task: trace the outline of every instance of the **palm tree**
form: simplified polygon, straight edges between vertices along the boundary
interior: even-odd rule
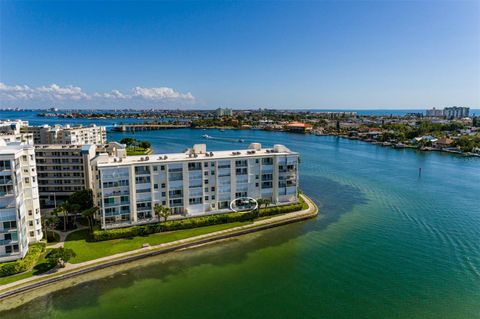
[[[257,210],[259,210],[262,206],[263,205],[265,204],[265,199],[261,198],[260,198],[256,200],[257,202],[257,206],[258,204]]]
[[[54,230],[58,224],[59,220],[58,216],[54,216],[56,215],[52,216],[51,216],[45,219],[44,223],[45,227],[45,237],[47,240],[48,242],[48,231],[50,230],[53,235],[54,231]]]
[[[163,217],[165,222],[171,214],[171,209],[162,205],[157,204],[154,208],[155,214],[155,216],[156,214],[160,223],[161,219]]]
[[[94,219],[94,217],[99,208],[97,207],[93,207],[85,210],[81,213],[83,217],[85,217],[87,220],[89,225],[90,231],[93,231]]]
[[[259,198],[258,200],[257,198],[258,208],[261,208],[263,205],[265,209],[266,208],[271,204],[271,200],[269,199]]]
[[[163,217],[165,222],[166,222],[168,218],[171,214],[171,208],[167,207],[164,207],[163,211],[161,212],[160,216]]]
[[[58,216],[59,214],[63,214],[64,226],[64,232],[68,231],[67,230],[67,216],[68,212],[65,206],[65,204],[62,204],[56,207],[52,212],[53,215]]]

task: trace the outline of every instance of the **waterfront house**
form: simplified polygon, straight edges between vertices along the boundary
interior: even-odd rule
[[[448,137],[444,137],[439,139],[434,143],[434,146],[439,149],[444,149],[442,148],[450,147],[454,144],[454,140]]]
[[[312,131],[313,127],[311,124],[299,122],[291,122],[286,125],[286,129],[290,132],[297,133],[301,133],[306,134],[304,133],[309,133]]]

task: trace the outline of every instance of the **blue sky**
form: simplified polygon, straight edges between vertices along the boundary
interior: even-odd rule
[[[244,2],[44,2],[14,2],[2,1],[0,5],[0,106],[79,107],[92,108],[107,107],[156,107],[211,108],[222,106],[241,108],[367,108],[420,108],[456,105],[480,108],[480,1],[400,1]]]

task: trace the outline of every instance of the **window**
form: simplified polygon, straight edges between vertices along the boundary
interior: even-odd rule
[[[25,179],[25,183],[29,184],[27,183],[29,183],[29,179],[27,176]]]
[[[189,171],[196,170],[201,170],[202,168],[202,166],[200,162],[194,162],[192,163],[188,163],[188,167]]]
[[[236,168],[236,175],[247,175],[248,173],[248,169],[245,167],[241,168]]]
[[[207,180],[206,178],[204,181],[204,184],[208,184],[209,182],[208,178]]]
[[[33,221],[29,221],[29,226],[33,226]]]
[[[203,201],[202,197],[197,197],[195,198],[189,198],[189,204],[193,205],[198,204],[202,204],[203,202]]]
[[[28,215],[31,216],[32,216],[33,213],[32,210],[28,210]]]
[[[141,184],[150,183],[150,176],[142,176],[134,178],[136,179],[136,184]]]
[[[245,167],[249,164],[247,164],[247,160],[237,160],[235,161],[236,167]]]
[[[166,186],[165,182],[164,184],[163,182],[161,185],[161,188],[165,188]]]
[[[262,158],[262,164],[265,165],[272,165],[273,163],[273,158],[269,157],[267,158]]]
[[[5,246],[5,251],[7,254],[11,254],[12,252],[12,246]]]
[[[166,195],[166,192],[162,192],[161,195],[163,197],[167,196]]]
[[[208,201],[209,200],[209,196],[205,196],[205,200]]]
[[[160,169],[163,171],[165,170],[165,166],[163,165],[159,167],[161,168]]]
[[[7,233],[9,234],[5,234],[4,236],[4,240],[11,240],[12,238],[11,234]]]
[[[158,184],[154,184],[154,189],[158,189],[159,184],[158,186]]]
[[[34,232],[32,231],[29,232],[30,237],[34,237]]]
[[[0,161],[0,171],[5,170],[10,170],[11,168],[11,162],[9,161]]]
[[[215,186],[211,187],[211,191],[214,192],[215,191],[215,187],[213,187]]]

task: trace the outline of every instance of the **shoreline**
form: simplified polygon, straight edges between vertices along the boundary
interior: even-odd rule
[[[302,194],[302,197],[308,205],[308,209],[272,217],[267,219],[257,221],[249,225],[240,226],[233,228],[219,231],[159,245],[146,247],[77,264],[70,264],[54,273],[48,273],[34,277],[24,279],[1,286],[0,287],[0,311],[11,309],[1,307],[3,302],[20,294],[35,291],[40,288],[85,274],[110,267],[128,263],[142,259],[172,252],[185,250],[203,246],[209,244],[223,241],[228,239],[285,225],[296,222],[307,220],[317,216],[318,212],[318,207],[311,199]],[[87,280],[75,282],[78,284]],[[22,299],[22,303],[27,302]]]

